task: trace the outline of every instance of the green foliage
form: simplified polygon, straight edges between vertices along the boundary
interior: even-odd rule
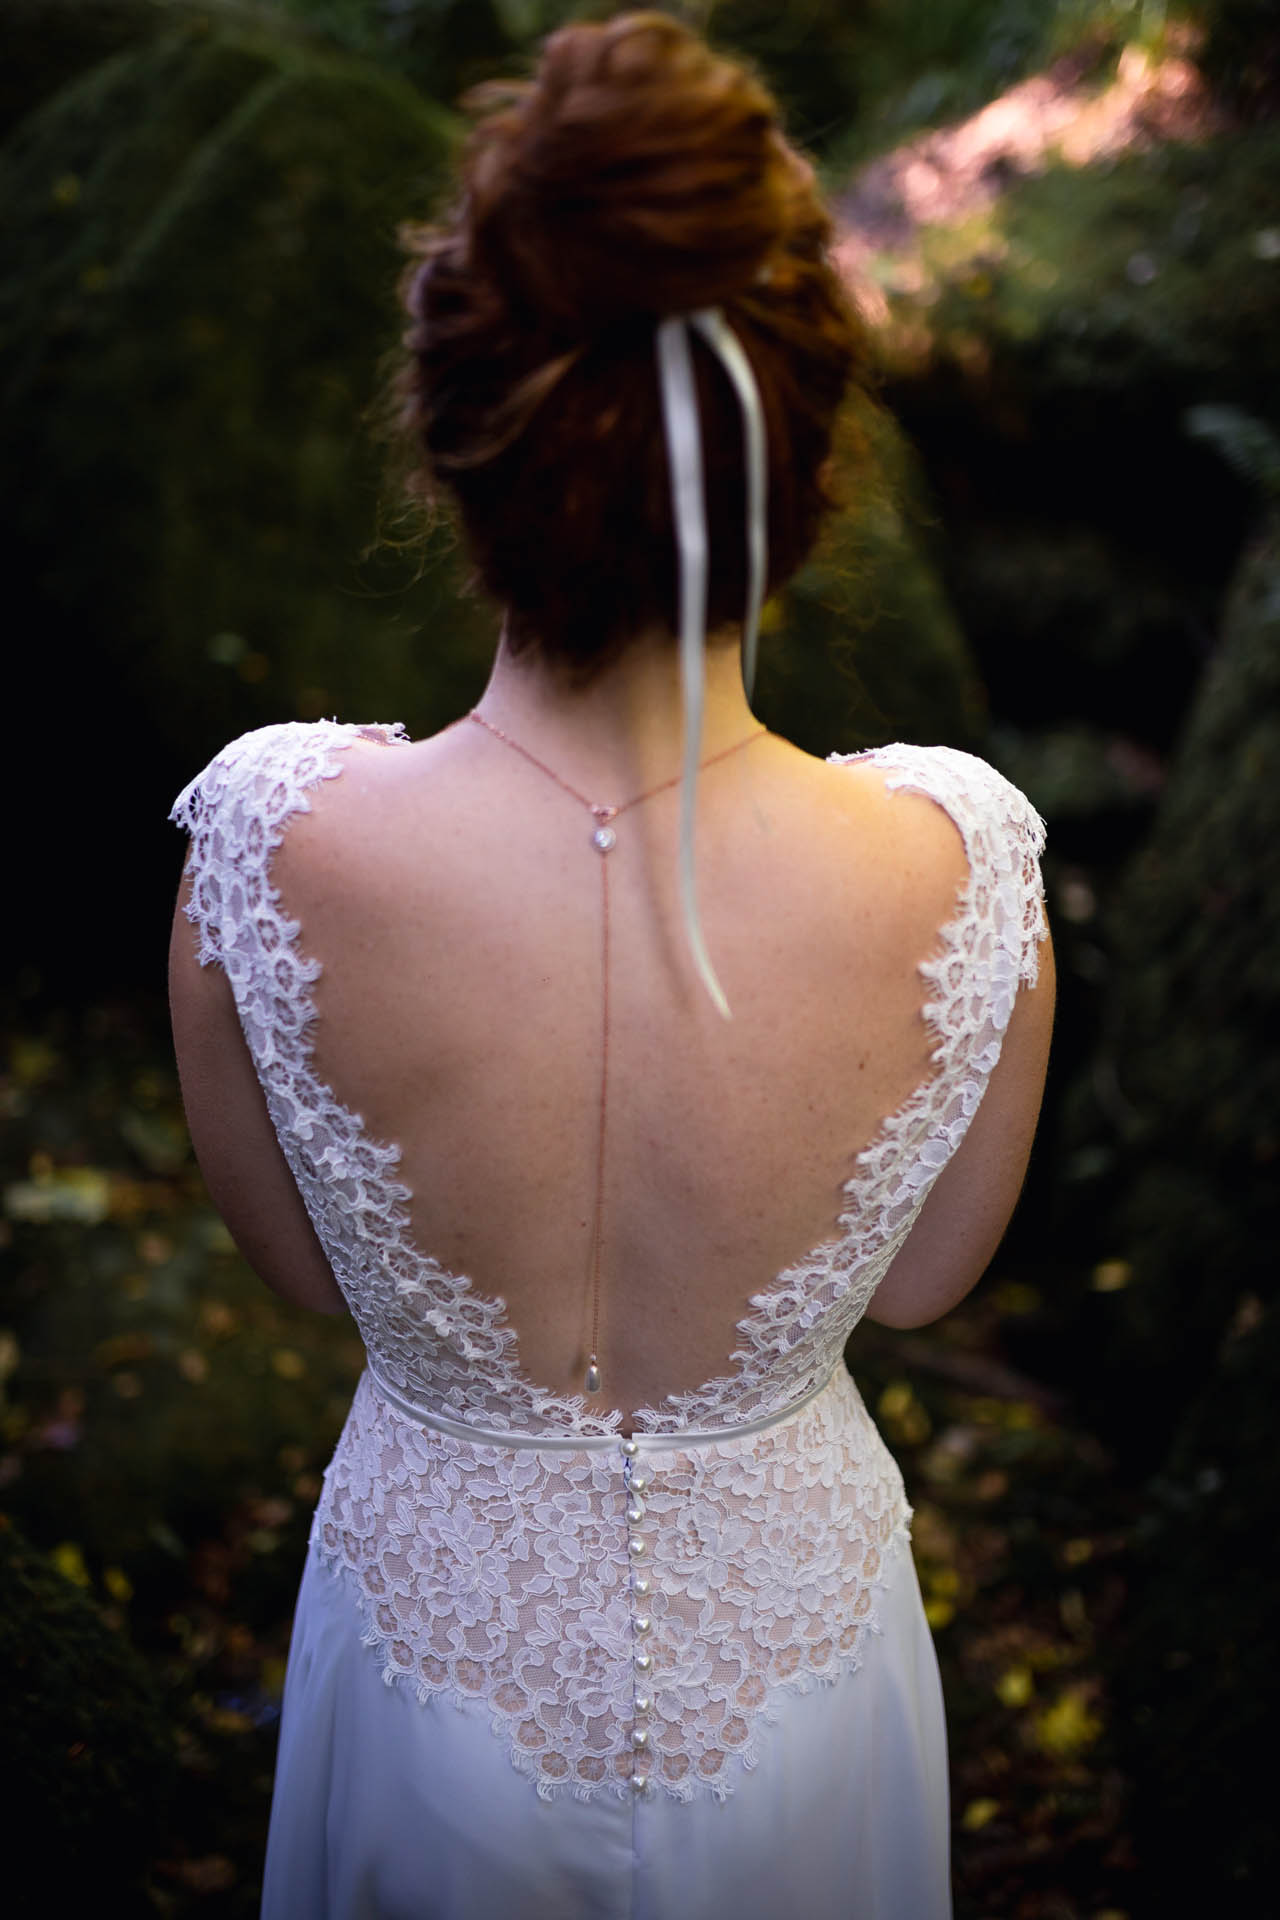
[[[1021,381],[1113,395],[1158,381],[1169,399],[1231,401],[1267,418],[1274,412],[1280,383],[1280,278],[1274,251],[1280,188],[1280,129],[1245,128],[1202,143],[1156,147],[1088,168],[1059,166],[1011,186],[990,215],[977,216],[967,232],[925,236],[925,253],[937,272],[940,296],[930,318],[942,349],[978,337]]]

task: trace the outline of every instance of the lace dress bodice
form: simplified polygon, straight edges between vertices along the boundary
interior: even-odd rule
[[[224,967],[279,1142],[365,1345],[369,1362],[327,1475],[312,1534],[317,1553],[354,1582],[365,1636],[390,1683],[486,1705],[513,1761],[546,1794],[629,1793],[641,1779],[678,1798],[726,1793],[732,1755],[753,1763],[759,1731],[783,1690],[803,1690],[857,1666],[864,1634],[876,1628],[875,1590],[887,1552],[910,1519],[900,1477],[841,1362],[844,1346],[974,1115],[998,1056],[1020,982],[1035,981],[1044,922],[1038,863],[1044,828],[1023,796],[984,762],[954,750],[894,745],[846,759],[875,762],[889,786],[924,793],[949,813],[964,841],[969,873],[935,955],[923,965],[933,1070],[856,1158],[835,1233],[752,1297],[724,1374],[629,1417],[634,1439],[621,1436],[622,1415],[543,1388],[524,1374],[502,1298],[483,1295],[413,1242],[396,1144],[373,1139],[312,1068],[313,986],[319,974],[271,879],[271,856],[318,782],[341,775],[344,751],[362,734],[395,744],[404,730],[320,722],[270,726],[233,742],[179,797],[172,816],[191,833],[189,914],[203,962]]]

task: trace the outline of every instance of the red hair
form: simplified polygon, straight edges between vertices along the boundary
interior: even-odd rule
[[[745,349],[759,389],[767,430],[769,591],[777,590],[807,555],[828,500],[823,483],[837,413],[851,378],[865,366],[864,334],[826,253],[831,227],[808,168],[781,138],[775,103],[756,77],[665,14],[642,13],[562,29],[549,38],[533,81],[482,88],[466,102],[480,117],[463,158],[461,200],[442,226],[406,228],[407,363],[398,378],[399,419],[419,453],[410,488],[431,497],[443,485],[456,500],[481,580],[509,612],[509,640],[586,674],[646,627],[676,627],[676,560],[653,336],[658,317],[718,305]],[[741,620],[746,596],[742,420],[736,399],[721,368],[699,340],[694,347],[702,419],[710,558],[707,629]]]

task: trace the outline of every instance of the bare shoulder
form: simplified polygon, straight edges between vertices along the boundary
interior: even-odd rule
[[[343,923],[354,916],[372,927],[394,908],[410,878],[416,895],[430,876],[438,883],[449,869],[449,849],[457,830],[458,783],[453,779],[457,728],[417,741],[356,733],[335,760],[337,777],[319,783],[309,792],[307,809],[294,816],[273,858],[273,877],[289,908],[322,942],[344,937]]]
[[[893,917],[909,944],[924,952],[940,924],[949,917],[970,872],[963,837],[952,816],[924,791],[893,785],[890,770],[868,756],[840,762],[809,759],[806,772],[817,814],[826,825],[828,863],[843,875],[849,891],[873,895],[880,914]]]

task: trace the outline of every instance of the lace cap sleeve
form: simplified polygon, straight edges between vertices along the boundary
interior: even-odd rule
[[[838,764],[870,760],[885,771],[890,788],[906,788],[927,794],[948,813],[962,836],[970,869],[973,913],[994,926],[1002,953],[1013,975],[1010,985],[1034,985],[1038,977],[1040,946],[1048,931],[1040,863],[1046,832],[1044,822],[1022,791],[985,761],[958,749],[895,744],[860,754],[831,756]]]
[[[317,780],[339,772],[333,755],[361,736],[385,742],[407,738],[401,724],[347,725],[324,721],[275,724],[243,735],[224,748],[179,794],[168,817],[192,836],[186,871],[191,875],[190,897],[184,911],[199,935],[199,964],[217,963],[232,973],[231,958],[268,898],[267,865],[291,813],[307,810],[306,790]]]

